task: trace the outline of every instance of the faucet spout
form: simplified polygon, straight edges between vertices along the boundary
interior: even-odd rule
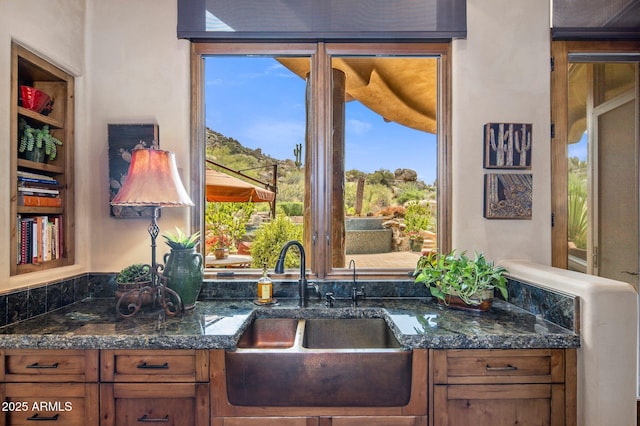
[[[285,243],[281,250],[274,269],[274,272],[280,274],[284,273],[284,264],[287,252],[291,246],[297,246],[300,256],[300,261],[299,290],[299,307],[306,307],[308,299],[308,285],[306,275],[306,258],[305,251],[301,243],[294,240],[292,240]]]

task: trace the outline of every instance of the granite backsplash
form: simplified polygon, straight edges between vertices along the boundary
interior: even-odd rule
[[[115,292],[115,273],[89,273],[53,282],[0,294],[0,327],[35,317],[88,298],[113,297]],[[511,278],[509,278],[509,298],[508,302],[537,316],[579,334],[579,305],[577,296],[562,293]],[[430,293],[424,285],[415,284],[412,280],[373,280],[357,282],[358,288],[363,288],[367,298],[373,299],[404,298],[420,298],[429,297]],[[256,297],[257,286],[254,281],[240,280],[205,280],[200,296],[200,300],[218,300],[251,299]],[[333,281],[329,282],[317,282],[317,291],[310,290],[310,298],[322,298],[329,291],[338,299],[349,299],[353,285],[352,281]],[[279,299],[293,299],[298,297],[298,281],[274,281],[273,296]]]

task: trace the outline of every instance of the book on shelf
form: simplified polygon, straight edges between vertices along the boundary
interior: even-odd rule
[[[24,194],[29,195],[52,196],[58,196],[60,192],[58,189],[45,188],[35,187],[23,187],[18,187],[18,192]]]
[[[59,197],[46,196],[34,195],[30,195],[26,193],[21,193],[18,197],[18,206],[39,207],[62,207],[62,199]]]
[[[51,181],[55,181],[55,178],[45,174],[29,172],[22,170],[18,170],[17,172],[17,176],[20,177],[35,179]]]
[[[44,179],[25,177],[19,176],[17,178],[19,186],[39,186],[41,185],[47,187],[55,186],[59,184],[59,181],[55,179]]]
[[[61,257],[64,251],[63,238],[62,221],[60,215],[54,215],[50,216],[44,215],[24,218],[18,215],[18,258],[17,260],[18,264],[35,264],[55,260]]]

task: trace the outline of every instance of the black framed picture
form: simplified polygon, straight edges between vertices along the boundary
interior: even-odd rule
[[[488,219],[532,219],[532,174],[524,174],[506,173],[502,174],[494,173],[485,174],[484,217]]]
[[[493,169],[531,169],[532,137],[532,124],[518,123],[487,123],[484,127],[484,168]]]
[[[159,147],[159,129],[158,124],[108,124],[108,142],[109,172],[110,202],[117,195],[126,178],[131,160],[131,154],[134,149],[141,148]],[[153,209],[149,207],[119,206],[113,206],[109,203],[110,209],[110,216],[118,218],[148,218],[152,216]]]

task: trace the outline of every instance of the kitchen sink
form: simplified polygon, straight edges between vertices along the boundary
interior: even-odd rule
[[[303,343],[303,347],[317,349],[347,349],[388,348],[400,348],[400,344],[383,319],[379,318],[372,319],[314,319],[306,320]]]
[[[267,349],[282,348],[289,348],[293,346],[295,339],[298,326],[298,320],[294,319],[284,318],[270,319],[272,318],[259,318],[254,320],[242,335],[237,345],[238,348],[263,348]]]
[[[241,337],[235,350],[228,350],[225,354],[228,401],[232,404],[242,406],[342,406],[346,407],[403,406],[410,401],[412,351],[403,349],[383,318],[303,319],[277,318],[256,318],[248,327]]]

